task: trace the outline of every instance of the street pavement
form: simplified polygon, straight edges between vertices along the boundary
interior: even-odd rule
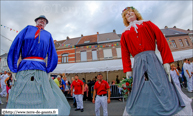
[[[126,103],[126,102],[119,101],[118,99],[113,99],[109,105],[108,103],[108,112],[109,116],[121,116],[123,113]],[[75,108],[72,107],[71,110],[70,116],[75,116],[79,115],[86,116],[95,116],[95,106],[92,102],[88,101],[85,101],[83,102],[84,106],[84,112],[76,111],[75,112]],[[182,90],[189,98],[193,99],[193,93],[189,93],[185,88],[182,88]],[[0,109],[6,108],[6,99],[5,97],[1,97],[1,99],[4,104],[2,104],[0,105]],[[73,102],[73,101],[74,100],[70,99],[68,100],[70,105],[72,106]],[[102,107],[100,111],[100,112],[102,116],[103,112]],[[193,102],[191,104],[193,109]]]

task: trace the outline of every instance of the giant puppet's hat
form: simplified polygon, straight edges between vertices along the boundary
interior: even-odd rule
[[[41,15],[35,19],[35,23],[38,19],[42,18],[46,20],[46,24],[48,24],[48,20],[47,19],[44,15]]]

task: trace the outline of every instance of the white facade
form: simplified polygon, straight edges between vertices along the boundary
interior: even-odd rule
[[[0,72],[5,71],[9,71],[9,70],[7,62],[7,53],[6,53],[0,56],[1,59],[0,62]]]

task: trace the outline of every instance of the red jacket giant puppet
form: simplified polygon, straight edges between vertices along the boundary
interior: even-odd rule
[[[126,74],[127,77],[133,76],[133,87],[131,93],[128,98],[126,106],[123,115],[172,115],[176,114],[181,115],[188,115],[192,114],[190,102],[192,101],[172,82],[172,79],[168,76],[170,72],[170,68],[169,63],[174,61],[171,51],[165,38],[160,29],[154,24],[150,21],[143,20],[139,12],[133,7],[128,7],[123,10],[122,14],[123,22],[126,27],[121,37],[121,48],[122,54],[123,70]],[[157,45],[162,57],[163,62],[164,66],[160,62],[155,53],[156,39],[157,41]],[[130,53],[134,57],[134,61],[133,72],[131,66]]]

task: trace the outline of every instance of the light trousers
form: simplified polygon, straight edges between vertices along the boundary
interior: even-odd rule
[[[6,89],[6,85],[1,85],[2,91],[0,94],[2,96],[6,96],[7,94]]]
[[[77,109],[83,109],[83,95],[81,94],[77,94],[79,95],[74,95],[74,96],[76,100],[77,105]]]
[[[192,76],[190,79],[188,75],[185,75],[187,80],[187,83],[188,91],[192,91],[193,87],[192,89]]]
[[[103,109],[103,114],[104,116],[108,116],[107,103],[107,96],[98,96],[97,94],[95,102],[95,112],[96,116],[100,116],[100,108],[102,105]]]

